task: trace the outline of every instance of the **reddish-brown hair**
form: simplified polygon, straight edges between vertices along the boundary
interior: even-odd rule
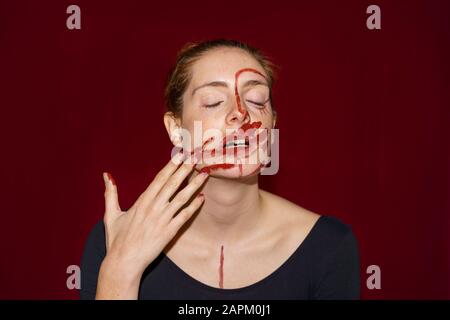
[[[272,88],[275,78],[276,65],[265,55],[261,51],[242,42],[234,40],[221,39],[186,44],[178,53],[176,61],[169,74],[165,89],[165,102],[168,110],[177,116],[181,116],[183,105],[183,95],[189,84],[191,77],[190,66],[204,54],[214,49],[223,47],[232,48],[238,48],[243,50],[249,54],[260,63],[266,74],[268,83],[270,90],[270,101],[273,110],[272,92]]]

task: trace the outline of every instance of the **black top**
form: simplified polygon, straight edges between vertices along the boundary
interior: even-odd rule
[[[350,227],[333,217],[327,216],[321,216],[303,241],[295,251],[279,268],[263,279],[251,285],[235,289],[224,289],[212,287],[202,283],[188,275],[162,252],[158,257],[146,270],[142,276],[139,293],[139,299],[173,299],[182,300],[205,299],[251,299],[255,300],[262,299],[286,300],[291,299],[358,299],[360,291],[358,243]],[[106,252],[105,243],[104,225],[101,220],[94,227],[88,238],[84,251],[81,264],[81,282],[80,299],[95,299],[95,294],[99,269]]]

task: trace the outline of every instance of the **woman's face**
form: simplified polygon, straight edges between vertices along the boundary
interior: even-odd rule
[[[270,101],[270,89],[266,79],[267,75],[257,60],[243,50],[235,48],[220,48],[207,52],[191,66],[191,80],[183,96],[183,108],[181,120],[181,126],[190,134],[191,140],[183,139],[183,149],[192,151],[196,148],[199,152],[199,144],[194,144],[195,135],[199,133],[199,123],[201,125],[203,152],[203,158],[196,168],[208,172],[212,175],[231,178],[238,178],[258,174],[265,160],[263,154],[271,154],[266,150],[270,144],[270,130],[274,125],[274,118]],[[214,137],[210,142],[206,142],[210,137]],[[241,127],[240,135],[236,136]],[[216,136],[219,131],[222,136]]]

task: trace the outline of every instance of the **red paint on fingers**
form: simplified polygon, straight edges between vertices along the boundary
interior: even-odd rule
[[[115,187],[116,185],[116,183],[112,175],[108,172],[106,173],[108,177],[108,178]]]

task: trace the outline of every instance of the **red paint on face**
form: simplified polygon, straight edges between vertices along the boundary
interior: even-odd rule
[[[245,69],[238,70],[235,74],[235,95],[238,108],[238,111],[245,116],[245,115],[247,111],[241,105],[241,101],[238,89],[238,79],[240,75],[244,72],[252,72],[260,75],[264,78],[266,79],[266,77],[260,72],[259,71],[252,68],[243,68]]]
[[[224,260],[224,247],[222,244],[221,249],[220,261],[219,270],[219,287],[222,288],[223,288],[224,276],[223,268]]]
[[[209,143],[213,141],[214,139],[215,138],[211,137],[205,141],[202,145],[201,147],[198,147],[194,149],[191,153],[191,157],[193,155],[194,157],[197,156],[196,158],[199,159],[201,155],[202,155],[204,151],[204,147]]]
[[[263,122],[258,121],[256,122],[243,124],[240,129],[244,131],[245,132],[251,129],[257,129],[261,127],[262,123]]]
[[[237,166],[234,164],[213,164],[215,165],[206,166],[199,171],[204,172],[210,174],[211,170],[224,169],[231,169]],[[245,132],[251,129],[256,129],[261,127],[262,123],[259,121],[256,122],[243,124],[240,129],[239,127],[240,132]],[[200,157],[199,152],[201,153],[201,156],[203,156],[204,150],[205,145],[213,139],[210,138],[205,142],[201,148],[197,148],[191,153],[194,153]],[[239,164],[238,166],[241,177],[243,174],[243,165]],[[211,149],[211,156],[214,157],[216,153],[216,149]],[[237,157],[238,153],[237,147],[232,151],[234,151],[234,156]],[[229,137],[223,137],[223,142],[224,146]],[[222,154],[226,154],[226,147],[222,147]]]
[[[238,70],[235,74],[235,95],[238,111],[245,116],[247,112],[242,106],[240,97],[238,89],[238,79],[241,74],[245,72],[252,72],[262,76],[265,80],[266,78],[262,73],[257,70],[250,68],[243,68],[245,69]],[[209,174],[211,170],[224,169],[230,169],[235,167],[237,165],[231,164],[213,164],[215,165],[208,166],[201,169],[200,172],[205,172]],[[262,122],[258,121],[250,123],[244,123],[239,129],[245,132],[251,129],[257,129],[262,126]],[[213,138],[209,138],[201,147],[194,149],[191,154],[198,154],[199,152],[203,155],[205,145],[213,140]],[[242,176],[242,164],[239,164],[239,168],[240,176]],[[215,157],[215,149],[211,151],[211,156]],[[225,144],[227,137],[224,137],[223,144]],[[225,148],[223,148],[223,154],[226,154]],[[235,157],[237,151],[235,149]]]

